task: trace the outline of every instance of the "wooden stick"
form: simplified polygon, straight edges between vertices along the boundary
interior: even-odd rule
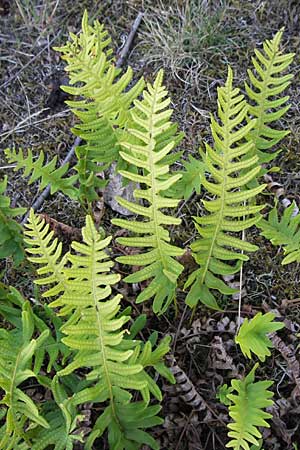
[[[134,22],[125,44],[116,62],[116,67],[120,67],[123,65],[134,39],[135,35],[143,17],[143,13],[139,12]],[[49,195],[51,191],[51,187],[52,186],[48,185],[29,209],[23,218],[20,224],[24,225],[28,218],[30,209],[32,208],[35,212],[43,203]],[[81,137],[76,137],[75,141],[62,163],[61,166],[63,166],[70,161],[75,151],[76,147],[80,145],[81,141]]]

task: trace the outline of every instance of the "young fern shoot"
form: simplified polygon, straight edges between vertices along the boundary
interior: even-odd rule
[[[255,119],[250,119],[248,115],[248,105],[238,89],[232,86],[233,72],[229,66],[227,80],[225,86],[218,88],[218,121],[211,116],[211,129],[215,144],[214,148],[207,144],[204,158],[207,169],[215,182],[203,178],[202,183],[208,192],[215,197],[211,200],[203,201],[204,207],[210,214],[203,217],[194,217],[196,229],[201,236],[191,246],[194,258],[200,267],[191,274],[186,283],[185,288],[191,287],[185,302],[194,309],[199,301],[212,308],[218,309],[218,305],[215,297],[211,290],[216,290],[228,296],[236,291],[228,286],[217,276],[236,273],[239,269],[242,261],[248,260],[248,256],[242,253],[255,251],[257,247],[233,235],[255,225],[260,219],[259,211],[264,207],[250,203],[264,189],[265,184],[251,189],[244,189],[246,185],[258,175],[260,168],[257,155],[249,156],[254,144],[246,138],[255,125]],[[234,265],[229,263],[235,261]]]
[[[164,192],[177,182],[181,178],[181,174],[171,175],[165,159],[175,146],[177,138],[176,134],[170,135],[170,128],[176,132],[169,120],[172,112],[168,107],[170,100],[167,96],[167,92],[162,84],[163,80],[163,72],[159,71],[153,86],[149,83],[143,93],[143,99],[134,101],[135,107],[132,112],[132,122],[131,127],[128,131],[128,139],[121,142],[122,150],[120,154],[125,161],[140,170],[139,174],[123,170],[119,171],[122,176],[143,186],[133,192],[137,202],[133,203],[118,197],[118,202],[124,207],[147,220],[135,220],[113,219],[112,223],[141,236],[135,236],[124,238],[118,238],[117,242],[126,246],[138,248],[150,248],[147,252],[116,258],[119,262],[130,265],[146,266],[125,278],[124,281],[134,283],[152,279],[150,283],[138,296],[136,301],[139,303],[154,297],[153,306],[153,311],[159,314],[163,313],[170,304],[175,295],[177,279],[183,269],[182,265],[173,258],[183,254],[182,249],[170,244],[169,232],[162,225],[180,225],[180,219],[167,215],[160,210],[164,208],[173,208],[177,206],[180,200],[164,196]],[[138,201],[142,199],[148,206],[142,206]]]

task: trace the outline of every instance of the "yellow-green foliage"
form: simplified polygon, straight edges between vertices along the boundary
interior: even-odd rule
[[[88,402],[108,402],[102,414],[97,420],[88,440],[87,450],[91,447],[95,439],[103,434],[107,427],[111,447],[120,450],[129,448],[138,449],[140,444],[145,443],[154,449],[158,449],[157,443],[143,429],[162,422],[156,415],[160,409],[159,405],[149,406],[151,394],[161,401],[162,396],[158,386],[145,370],[148,367],[153,367],[172,381],[172,377],[162,362],[162,358],[169,349],[169,338],[164,339],[154,351],[150,342],[144,344],[126,337],[126,329],[122,327],[129,321],[130,316],[120,314],[121,294],[111,297],[112,285],[120,281],[120,275],[109,273],[113,263],[105,251],[112,237],[104,238],[95,228],[90,215],[86,219],[86,226],[82,229],[83,243],[73,242],[72,247],[75,253],[68,253],[60,262],[61,246],[56,239],[52,241],[53,233],[48,233],[48,226],[31,211],[26,241],[31,247],[27,248],[31,255],[28,260],[41,265],[37,273],[45,276],[37,280],[38,284],[57,283],[54,287],[46,292],[44,296],[59,295],[49,306],[53,308],[59,308],[58,314],[67,318],[61,328],[63,335],[62,342],[72,351],[73,359],[56,374],[60,377],[65,377],[82,368],[89,368],[86,379],[90,385],[73,395],[72,406]],[[128,390],[140,391],[142,401],[133,401],[133,396]]]
[[[200,301],[213,308],[218,309],[217,302],[211,290],[217,290],[223,294],[231,294],[235,291],[224,283],[218,276],[233,274],[239,270],[241,262],[249,259],[243,252],[255,251],[257,247],[237,237],[236,233],[245,230],[258,222],[260,218],[258,212],[263,208],[254,204],[255,196],[263,190],[265,184],[251,189],[245,189],[248,183],[258,175],[260,168],[257,155],[249,156],[255,144],[245,139],[255,125],[255,119],[249,119],[249,107],[239,89],[232,87],[232,71],[229,67],[227,80],[224,87],[218,88],[218,121],[212,115],[211,122],[211,129],[215,144],[214,148],[207,144],[204,159],[206,166],[212,177],[213,182],[203,178],[202,183],[205,189],[214,197],[210,200],[203,201],[204,207],[210,214],[203,217],[194,217],[196,229],[201,236],[191,246],[194,257],[200,268],[191,274],[186,284],[186,288],[192,286],[187,296],[186,301],[188,305],[194,308]],[[233,260],[235,264],[229,264]]]
[[[69,176],[64,178],[64,175],[68,172],[69,163],[56,168],[57,160],[57,155],[51,161],[46,164],[44,164],[45,155],[43,151],[40,152],[39,157],[35,160],[32,151],[28,149],[26,157],[22,150],[16,151],[15,149],[11,150],[8,147],[4,152],[9,163],[17,163],[14,169],[16,171],[24,168],[24,177],[30,177],[28,184],[31,184],[39,180],[39,189],[43,190],[49,183],[51,188],[51,195],[60,190],[71,198],[76,199],[78,196],[78,190],[73,186],[77,180],[77,175]]]
[[[95,173],[99,172],[99,163],[106,163],[110,164],[114,161],[119,161],[119,141],[122,137],[122,132],[127,126],[130,118],[129,109],[144,87],[144,82],[141,78],[136,84],[132,85],[133,71],[129,66],[125,73],[121,75],[121,69],[117,68],[109,46],[110,39],[102,24],[95,20],[93,26],[88,24],[88,15],[85,11],[82,21],[82,30],[79,36],[72,33],[70,35],[71,40],[64,46],[56,49],[62,53],[62,57],[67,63],[66,71],[69,75],[69,86],[62,86],[63,90],[73,95],[80,96],[80,99],[67,102],[73,112],[81,120],[72,131],[87,142],[77,148],[76,153],[78,160],[76,168],[79,173],[81,198],[91,200],[97,198],[94,188],[98,186],[104,187],[100,180],[96,177]]]
[[[272,124],[279,119],[288,111],[290,105],[283,106],[288,100],[290,96],[280,96],[286,89],[289,85],[293,75],[289,74],[283,75],[293,60],[294,54],[290,53],[285,54],[281,51],[280,47],[283,31],[278,31],[272,40],[266,40],[263,44],[263,52],[255,48],[255,57],[252,57],[253,69],[248,69],[249,82],[244,83],[250,106],[248,114],[257,119],[255,126],[250,130],[248,138],[255,144],[250,154],[256,154],[259,158],[258,163],[260,164],[271,161],[277,156],[278,152],[274,151],[274,146],[290,131],[279,130]]]
[[[235,340],[239,345],[244,355],[251,359],[251,352],[258,356],[259,359],[264,362],[266,357],[271,355],[269,348],[273,347],[272,341],[267,336],[268,333],[272,333],[283,328],[285,324],[278,322],[272,322],[276,315],[270,312],[263,315],[262,313],[257,313],[251,321],[245,320],[243,323]]]
[[[282,262],[283,265],[295,262],[300,262],[300,214],[294,215],[296,206],[293,202],[289,207],[285,209],[281,221],[279,218],[277,208],[273,208],[270,213],[267,220],[261,220],[258,227],[262,230],[261,234],[273,243],[271,244],[283,246],[285,256]]]
[[[169,174],[169,166],[164,160],[175,146],[177,137],[170,137],[169,130],[173,126],[169,120],[172,112],[168,107],[170,100],[162,83],[163,79],[163,72],[159,71],[153,86],[149,83],[143,93],[143,100],[135,100],[135,108],[132,112],[132,122],[131,127],[128,131],[128,139],[121,142],[122,149],[120,153],[122,158],[133,166],[139,168],[140,174],[122,170],[119,173],[124,177],[142,185],[134,191],[134,196],[138,202],[134,203],[118,197],[118,202],[124,207],[146,220],[135,220],[113,219],[112,223],[139,235],[126,238],[118,238],[117,241],[125,246],[146,248],[150,251],[117,258],[121,263],[146,267],[125,278],[127,282],[134,283],[152,279],[149,285],[137,297],[138,304],[154,296],[153,309],[155,313],[161,313],[166,310],[175,295],[176,281],[184,267],[173,258],[182,255],[183,251],[170,243],[169,233],[162,225],[180,225],[180,219],[166,214],[160,210],[164,208],[175,208],[181,199],[168,198],[163,193],[181,178],[181,174]],[[142,199],[144,206],[140,203]]]
[[[272,415],[262,410],[273,405],[273,400],[271,400],[273,393],[267,389],[274,383],[271,381],[261,381],[255,382],[255,371],[258,366],[257,363],[244,380],[231,380],[231,393],[227,394],[227,398],[233,403],[229,408],[229,414],[234,422],[228,425],[229,431],[228,436],[232,439],[225,446],[236,450],[250,450],[250,443],[260,448],[260,443],[259,441],[262,436],[258,428],[262,426],[267,427],[271,427],[265,419],[270,419]],[[237,393],[233,394],[234,390]]]

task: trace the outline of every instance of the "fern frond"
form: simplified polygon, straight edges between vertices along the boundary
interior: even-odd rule
[[[272,40],[266,40],[263,44],[263,51],[255,49],[255,57],[252,58],[254,69],[248,69],[249,82],[245,82],[245,88],[251,103],[249,110],[249,114],[257,120],[248,137],[255,144],[250,154],[259,156],[258,164],[260,164],[271,161],[277,156],[278,152],[267,152],[271,149],[290,132],[289,131],[279,130],[272,124],[285,115],[291,105],[285,105],[290,97],[281,95],[288,87],[293,76],[290,74],[282,75],[293,61],[294,53],[289,53],[285,54],[280,50],[280,46],[283,30],[276,33]]]
[[[163,225],[178,225],[181,220],[159,211],[163,208],[175,208],[180,200],[165,197],[163,192],[173,185],[181,178],[180,174],[169,175],[169,166],[164,163],[164,159],[174,147],[174,142],[168,137],[167,144],[162,147],[157,148],[157,141],[163,141],[164,135],[172,125],[169,121],[172,111],[167,108],[170,102],[165,89],[162,84],[164,72],[160,71],[153,85],[148,84],[144,92],[142,101],[135,101],[135,106],[138,112],[132,111],[133,126],[128,131],[136,143],[122,142],[123,149],[120,153],[123,159],[140,170],[140,174],[122,170],[121,175],[134,182],[143,184],[145,188],[136,189],[133,194],[138,202],[134,203],[118,197],[118,202],[132,212],[146,219],[145,221],[129,221],[121,219],[113,219],[112,223],[139,235],[126,238],[118,238],[117,240],[120,244],[131,247],[140,247],[149,248],[149,251],[134,255],[118,257],[117,261],[131,265],[145,266],[144,268],[125,278],[127,282],[134,283],[152,279],[150,283],[139,295],[136,300],[139,303],[154,297],[153,306],[153,311],[160,314],[167,309],[175,294],[176,280],[184,268],[173,258],[182,255],[183,251],[177,247],[169,244],[170,240],[169,234]],[[141,206],[139,199],[143,199],[148,206]]]
[[[193,192],[200,194],[202,182],[206,168],[204,162],[193,157],[189,155],[189,161],[183,161],[183,165],[185,170],[177,172],[183,176],[167,191],[167,194],[173,197],[183,197],[186,201],[190,198]]]
[[[110,40],[103,26],[96,20],[91,27],[88,23],[87,13],[85,11],[82,22],[82,30],[79,36],[70,33],[71,41],[64,46],[55,50],[62,52],[62,57],[67,63],[66,70],[70,77],[70,86],[63,86],[62,89],[71,94],[80,96],[80,100],[67,102],[75,115],[79,117],[81,123],[77,124],[73,130],[73,132],[87,142],[76,149],[78,160],[77,169],[81,186],[81,196],[85,196],[89,201],[97,197],[94,189],[99,183],[95,174],[99,171],[99,163],[106,163],[110,164],[114,161],[119,161],[119,141],[130,117],[129,110],[134,99],[138,97],[144,86],[143,78],[132,86],[133,71],[129,66],[124,74],[120,76],[120,69],[115,66],[109,46]]]
[[[27,209],[23,208],[10,208],[10,198],[4,195],[7,185],[7,177],[5,176],[2,182],[0,180],[0,259],[12,256],[15,265],[18,265],[24,258],[24,254],[22,234],[22,228],[13,218],[24,213]]]
[[[56,375],[51,382],[51,389],[55,402],[49,402],[46,406],[45,417],[49,425],[49,429],[38,428],[29,433],[33,443],[32,450],[47,450],[51,445],[51,449],[56,450],[73,450],[73,444],[79,441],[79,442],[84,443],[82,433],[76,433],[76,429],[80,426],[81,416],[76,412],[76,408],[73,403],[73,399],[69,398],[63,386],[59,381]]]
[[[9,331],[2,328],[0,330],[0,387],[5,393],[0,403],[1,405],[5,405],[6,411],[6,421],[0,442],[0,448],[4,450],[14,450],[18,447],[20,440],[24,439],[26,443],[25,429],[29,421],[34,424],[39,425],[45,428],[49,427],[47,421],[41,416],[37,407],[30,397],[21,390],[19,386],[29,378],[36,377],[36,373],[32,369],[32,359],[36,350],[48,336],[50,330],[46,330],[36,339],[32,338],[34,331],[34,324],[28,302],[25,302],[23,306],[21,328],[15,328]]]
[[[35,280],[35,283],[39,285],[44,285],[55,284],[55,286],[47,290],[43,295],[43,297],[48,297],[57,295],[66,288],[66,278],[63,271],[67,255],[60,259],[62,249],[62,245],[56,237],[53,241],[54,230],[49,232],[49,224],[45,224],[45,220],[35,215],[33,209],[30,210],[29,220],[24,226],[28,229],[24,231],[25,237],[24,242],[28,244],[26,251],[32,256],[28,257],[29,261],[43,266],[36,270],[38,275],[43,275],[43,277]]]
[[[49,245],[50,239],[44,235],[43,223],[38,223],[32,212],[29,225],[31,241],[27,238],[27,243],[36,244],[36,248],[30,247],[41,257],[34,257],[35,262],[45,264],[47,274],[51,268],[50,279],[61,287],[56,292],[60,296],[49,304],[54,308],[59,307],[59,315],[67,315],[67,320],[60,329],[64,334],[62,341],[71,349],[74,356],[67,366],[58,372],[58,377],[65,377],[82,367],[88,367],[90,370],[85,378],[94,384],[74,394],[72,402],[76,405],[85,402],[109,402],[103,414],[97,421],[96,426],[90,440],[99,436],[108,428],[108,435],[121,436],[117,449],[138,448],[138,439],[142,439],[146,443],[152,442],[152,448],[158,448],[154,440],[145,432],[139,429],[148,427],[143,414],[150,414],[152,424],[162,420],[151,415],[152,408],[147,403],[156,385],[144,371],[144,365],[151,364],[159,369],[162,356],[170,347],[165,343],[153,351],[147,347],[147,353],[139,350],[138,341],[124,339],[125,330],[121,328],[130,318],[125,315],[119,315],[121,296],[117,295],[110,299],[111,285],[117,283],[121,276],[108,273],[113,265],[105,251],[112,237],[104,238],[95,229],[91,217],[87,216],[86,225],[82,230],[83,243],[72,242],[72,248],[77,254],[67,254],[66,258],[68,262],[62,269],[63,281],[61,282],[59,276],[53,277],[56,260],[53,255],[58,256],[57,243]],[[128,415],[124,417],[118,415],[124,413],[124,408],[129,411],[141,409],[140,421],[133,419]],[[126,390],[138,390],[144,399],[142,403],[131,403],[132,395]],[[133,428],[137,430],[137,438],[131,432]],[[43,267],[38,270],[43,274]],[[46,277],[47,285],[50,277]]]
[[[196,240],[191,246],[194,257],[200,268],[193,272],[187,281],[185,288],[192,286],[185,301],[189,306],[194,308],[199,301],[210,307],[218,309],[218,305],[211,289],[229,295],[236,291],[228,286],[217,276],[236,273],[240,267],[240,263],[249,259],[243,252],[255,251],[257,247],[235,236],[236,233],[243,231],[255,224],[260,220],[259,212],[263,206],[257,206],[252,203],[255,196],[263,190],[265,185],[245,190],[245,186],[256,177],[260,169],[257,156],[248,156],[253,147],[252,143],[246,141],[246,137],[255,124],[255,119],[248,119],[248,106],[238,89],[232,87],[232,71],[229,67],[227,80],[224,87],[218,88],[218,121],[211,117],[211,129],[215,144],[215,149],[207,144],[206,151],[205,164],[213,179],[214,183],[203,178],[202,183],[208,192],[215,197],[211,200],[203,201],[204,207],[210,214],[203,217],[195,217],[195,226],[200,235],[200,239]]]
[[[272,322],[276,315],[270,312],[263,315],[261,313],[257,313],[251,321],[245,319],[234,341],[239,344],[244,355],[250,359],[252,358],[251,352],[258,356],[258,357],[263,363],[266,357],[271,355],[269,348],[273,347],[272,341],[267,336],[268,333],[272,333],[285,327],[284,324],[280,322]]]
[[[249,443],[259,447],[260,445],[259,439],[263,436],[257,427],[268,427],[270,426],[266,420],[272,418],[272,415],[262,410],[274,404],[272,399],[273,393],[267,389],[274,383],[271,381],[262,381],[254,382],[255,376],[255,371],[258,366],[257,363],[244,380],[232,380],[231,385],[236,394],[230,393],[226,397],[234,403],[229,408],[229,415],[235,421],[227,426],[230,430],[228,436],[233,439],[225,446],[237,450],[250,450]]]
[[[300,214],[293,216],[295,209],[295,203],[292,203],[289,207],[285,209],[281,220],[279,219],[277,209],[276,207],[272,209],[268,216],[268,220],[261,220],[258,226],[262,231],[261,234],[273,243],[271,244],[283,246],[285,257],[282,262],[283,265],[295,262],[300,262]]]
[[[78,199],[78,191],[74,186],[75,183],[78,177],[77,175],[70,176],[63,178],[66,173],[67,173],[69,165],[68,163],[56,169],[57,157],[56,155],[49,163],[45,164],[44,163],[45,156],[43,151],[40,152],[39,156],[35,161],[32,151],[28,149],[26,157],[21,149],[17,150],[8,148],[4,150],[7,159],[9,163],[16,163],[14,171],[24,169],[24,177],[30,177],[28,184],[31,184],[40,179],[39,189],[43,190],[49,183],[51,187],[51,194],[53,194],[59,190],[73,199]]]

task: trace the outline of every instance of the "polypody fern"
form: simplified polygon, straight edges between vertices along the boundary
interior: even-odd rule
[[[250,119],[248,115],[248,105],[238,89],[232,86],[232,71],[229,67],[227,80],[224,87],[218,88],[218,121],[211,117],[211,129],[215,144],[215,149],[207,144],[206,148],[205,163],[208,170],[212,175],[214,182],[209,181],[203,177],[202,183],[206,190],[215,197],[211,200],[203,201],[204,207],[210,214],[204,217],[194,217],[196,228],[201,237],[191,245],[194,257],[200,268],[193,272],[186,283],[186,288],[192,286],[186,298],[187,304],[194,308],[200,301],[213,308],[219,308],[211,289],[217,290],[224,294],[231,294],[235,291],[224,283],[218,276],[232,274],[239,270],[241,261],[249,260],[243,252],[257,250],[256,246],[238,238],[232,234],[245,230],[259,221],[260,217],[258,213],[263,207],[248,203],[254,200],[255,196],[263,190],[265,184],[251,189],[242,189],[260,172],[257,155],[248,156],[254,145],[251,141],[246,142],[246,138],[255,125],[255,119]],[[226,261],[235,261],[234,265]],[[239,173],[243,171],[243,176]]]
[[[244,380],[232,380],[231,384],[232,392],[236,391],[236,393],[231,393],[227,394],[227,398],[233,403],[229,408],[229,415],[235,421],[227,426],[230,430],[228,436],[232,439],[225,446],[237,450],[250,450],[250,444],[260,447],[260,443],[261,433],[257,427],[263,426],[268,428],[270,425],[266,420],[273,416],[262,409],[273,405],[272,399],[273,393],[267,389],[274,383],[271,381],[261,381],[255,382],[255,371],[258,365],[257,363]]]
[[[129,139],[121,142],[122,149],[120,153],[122,158],[130,164],[140,169],[140,174],[122,170],[120,175],[145,187],[134,190],[135,204],[119,197],[118,202],[124,207],[146,220],[138,220],[130,221],[122,219],[113,219],[112,223],[140,235],[126,238],[118,238],[117,241],[125,246],[150,248],[149,251],[128,256],[122,256],[116,259],[125,264],[144,266],[144,268],[125,278],[127,282],[134,283],[152,279],[149,285],[141,292],[137,298],[138,303],[154,297],[153,306],[154,312],[161,313],[166,310],[175,295],[176,281],[183,269],[182,265],[173,258],[182,255],[183,251],[170,243],[169,233],[162,225],[180,225],[180,219],[165,214],[161,209],[176,207],[180,200],[164,196],[164,192],[173,185],[181,178],[181,174],[171,175],[165,159],[174,147],[176,143],[176,136],[172,137],[168,133],[173,124],[169,121],[172,111],[168,107],[170,100],[167,96],[167,92],[162,84],[164,72],[160,71],[157,76],[153,86],[149,83],[143,93],[143,101],[136,100],[132,116],[133,123],[128,131]],[[139,203],[139,199],[145,201],[147,206],[143,206]]]
[[[251,352],[258,356],[259,359],[264,362],[266,357],[271,355],[269,348],[273,346],[271,340],[267,336],[268,333],[272,333],[284,327],[284,324],[279,322],[274,322],[275,314],[270,312],[263,315],[261,313],[257,313],[254,318],[249,322],[247,318],[243,323],[235,340],[239,345],[244,355],[251,359]]]
[[[169,348],[167,340],[161,342],[153,352],[150,342],[142,346],[139,341],[123,338],[127,331],[121,327],[129,321],[129,316],[119,314],[121,295],[116,295],[109,299],[111,288],[121,277],[116,274],[108,273],[113,264],[105,251],[112,237],[103,238],[96,230],[90,217],[86,218],[86,225],[83,229],[83,243],[72,242],[72,247],[76,254],[67,254],[63,261],[58,261],[62,249],[56,241],[51,242],[52,235],[47,233],[45,223],[31,212],[26,241],[33,246],[28,249],[34,256],[29,257],[31,261],[43,265],[39,269],[39,273],[47,276],[40,279],[39,283],[48,285],[49,281],[58,283],[53,288],[47,291],[45,295],[58,295],[58,298],[50,303],[50,307],[59,307],[59,314],[67,318],[61,329],[65,336],[62,340],[73,352],[73,358],[66,367],[58,372],[58,377],[64,377],[83,367],[90,369],[85,379],[92,385],[74,394],[73,405],[89,402],[109,402],[101,416],[97,419],[94,428],[87,441],[90,449],[95,439],[101,436],[107,428],[111,448],[122,449],[138,449],[141,443],[146,443],[153,449],[159,448],[153,438],[142,429],[161,423],[161,418],[155,417],[161,406],[149,406],[150,392],[161,401],[161,394],[156,384],[144,370],[150,366],[167,376],[167,371],[160,360]],[[140,392],[142,401],[132,402],[132,394],[127,390],[136,390]]]

